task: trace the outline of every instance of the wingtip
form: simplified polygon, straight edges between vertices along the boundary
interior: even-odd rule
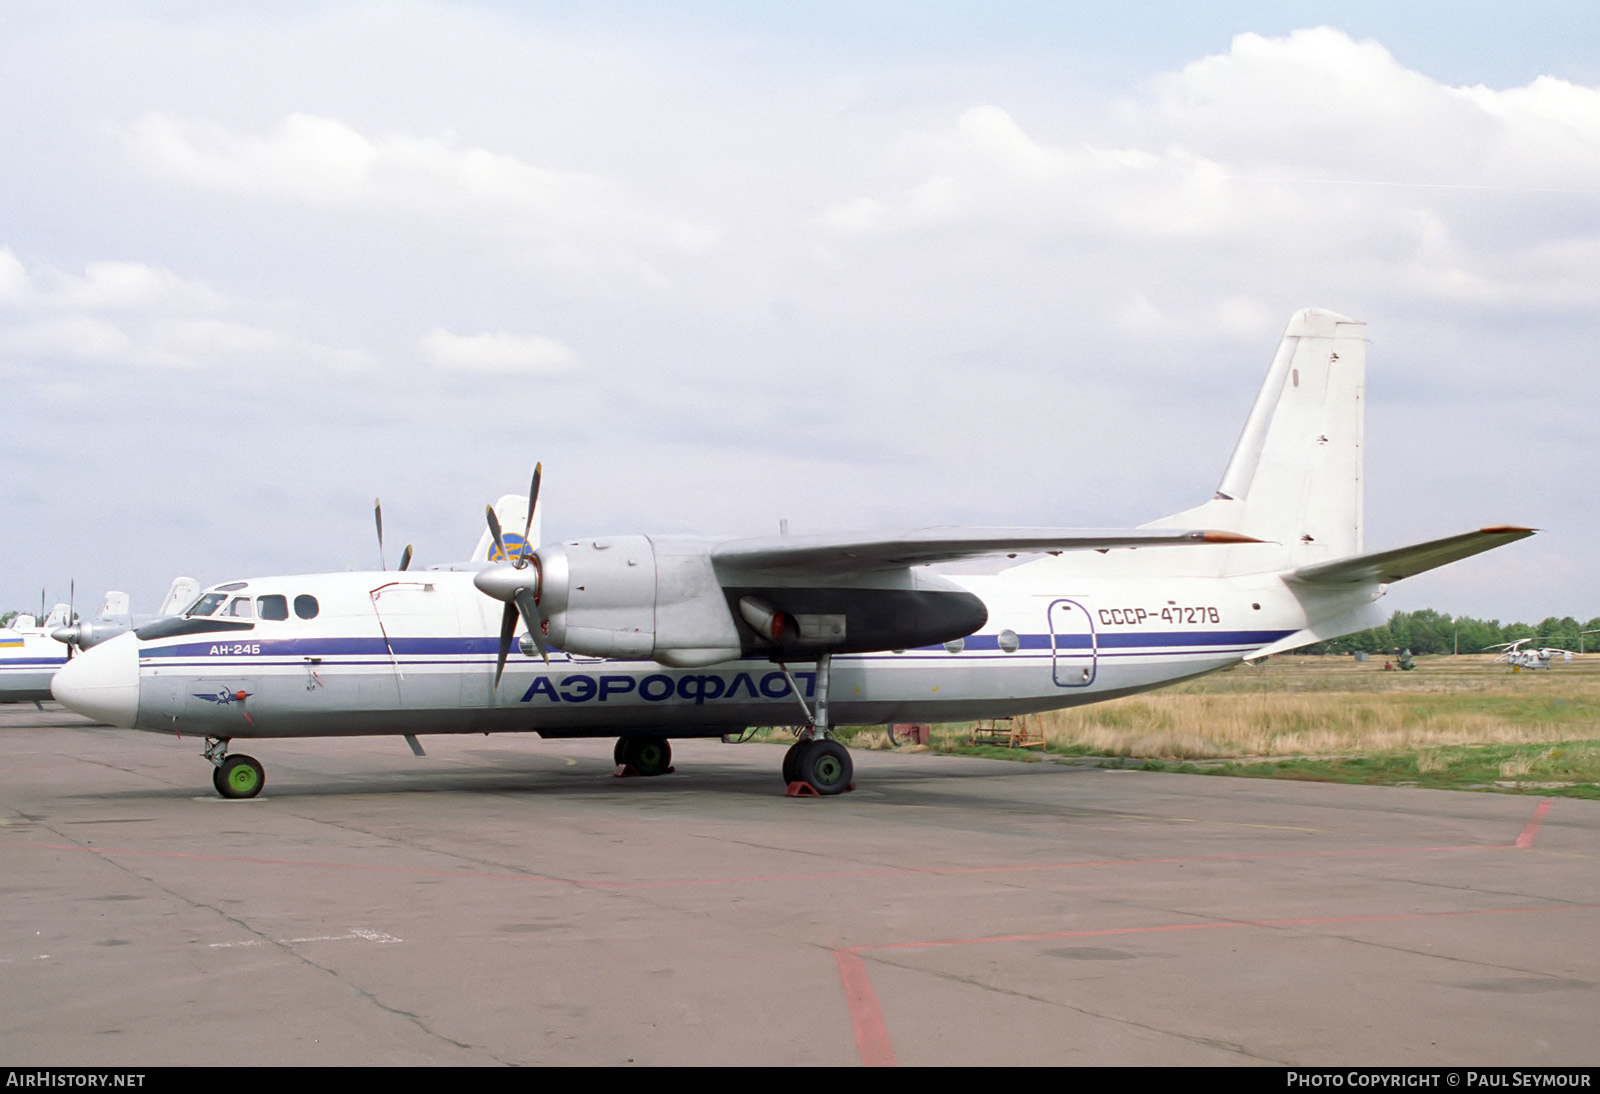
[[[1540,529],[1517,526],[1492,526],[1479,529],[1480,534],[1493,535],[1516,535],[1523,536],[1536,534]]]
[[[1208,530],[1201,533],[1199,537],[1200,541],[1205,543],[1228,544],[1262,543],[1266,541],[1238,533],[1218,530]]]

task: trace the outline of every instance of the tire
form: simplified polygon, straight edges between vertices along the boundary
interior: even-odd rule
[[[829,739],[810,742],[810,747],[797,758],[796,769],[800,781],[805,782],[821,796],[837,795],[850,788],[853,782],[853,764],[847,749],[836,741]]]
[[[256,796],[264,785],[265,778],[263,766],[254,758],[244,755],[231,756],[213,771],[214,786],[225,799],[248,799]]]
[[[613,755],[614,763],[619,766],[627,763],[627,756],[626,745],[629,738],[619,737],[615,743]]]
[[[671,747],[667,738],[652,736],[621,738],[623,762],[631,766],[642,776],[657,776],[667,773],[671,765]]]
[[[795,782],[803,780],[800,771],[801,758],[812,743],[808,740],[801,740],[790,746],[785,752],[782,763],[782,776],[786,787]]]

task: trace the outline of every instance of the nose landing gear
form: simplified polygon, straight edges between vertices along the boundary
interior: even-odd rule
[[[614,748],[614,760],[618,766],[616,773],[617,777],[638,776],[655,776],[672,773],[675,769],[671,765],[671,749],[669,741],[665,737],[649,736],[629,736],[619,738]]]
[[[227,756],[228,740],[208,738],[202,755],[214,765],[213,784],[220,796],[230,799],[247,799],[257,795],[265,784],[264,767],[255,758],[245,755]]]

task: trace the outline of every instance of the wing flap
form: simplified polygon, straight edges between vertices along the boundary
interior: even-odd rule
[[[880,570],[1008,554],[1162,546],[1249,543],[1260,542],[1231,532],[1210,530],[1130,529],[950,528],[923,529],[880,536],[819,535],[761,537],[726,541],[712,550],[712,561],[719,567],[751,573],[833,575]]]
[[[1287,580],[1309,585],[1336,586],[1394,582],[1533,535],[1537,529],[1509,526],[1498,526],[1381,552],[1364,554],[1299,568],[1285,575]]]

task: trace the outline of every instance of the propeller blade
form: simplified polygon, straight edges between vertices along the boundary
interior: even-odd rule
[[[494,686],[498,687],[514,636],[518,617],[517,606],[508,601],[503,612]]]
[[[526,559],[529,553],[528,539],[534,514],[536,509],[542,474],[542,462],[536,462],[530,487],[529,501],[523,536],[523,544],[519,558],[519,562]]]
[[[386,570],[386,562],[384,561],[383,542],[383,532],[381,510],[381,501],[375,497],[374,508],[374,514],[377,533],[378,543],[380,550],[380,568]]]
[[[500,559],[507,560],[508,556],[504,545],[501,527],[497,516],[492,505],[488,505],[486,509],[487,521],[499,555]]]
[[[406,571],[413,557],[413,546],[408,544],[402,553],[399,570]]]
[[[539,651],[545,663],[549,664],[549,647],[543,636],[543,624],[532,591],[527,589],[520,589],[514,594],[513,602],[520,611],[528,629],[529,636]]]

